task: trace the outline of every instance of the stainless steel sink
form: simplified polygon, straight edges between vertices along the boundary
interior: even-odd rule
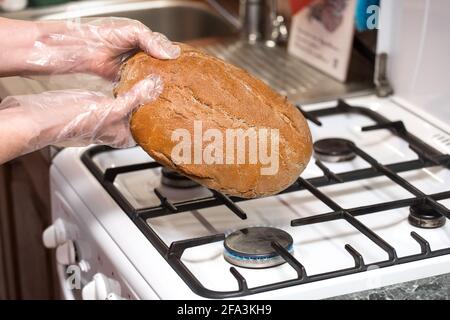
[[[206,3],[197,1],[177,0],[148,1],[138,0],[126,0],[117,1],[89,1],[35,10],[27,10],[12,17],[31,20],[75,19],[80,18],[107,17],[113,16],[118,17],[122,17],[139,20],[153,30],[164,34],[174,41],[186,41],[200,38],[229,36],[233,34],[237,31],[233,25]]]

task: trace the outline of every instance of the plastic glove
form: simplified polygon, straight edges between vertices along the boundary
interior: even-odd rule
[[[178,57],[180,53],[180,47],[174,44],[163,35],[152,31],[139,21],[122,18],[102,18],[84,23],[78,23],[69,21],[43,22],[37,22],[37,32],[36,39],[25,60],[28,65],[25,69],[35,71],[32,73],[60,74],[64,73],[83,72],[96,74],[109,79],[116,79],[121,64],[132,50],[140,49],[159,59],[173,59]]]
[[[12,128],[10,136],[22,136],[24,142],[11,143],[11,145],[23,145],[21,149],[10,153],[9,158],[36,150],[48,145],[82,146],[94,143],[109,145],[115,147],[129,147],[135,144],[131,135],[129,127],[129,122],[132,111],[140,105],[150,102],[156,99],[163,89],[163,84],[159,76],[152,75],[138,83],[128,92],[114,99],[98,92],[76,90],[47,92],[42,94],[7,97],[0,105],[0,120],[6,127],[11,120],[13,124],[15,119],[21,119],[20,128]],[[4,140],[10,140],[6,136]]]

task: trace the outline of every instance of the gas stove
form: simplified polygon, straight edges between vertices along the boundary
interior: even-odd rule
[[[450,224],[445,222],[450,216],[450,141],[449,128],[441,128],[416,115],[394,98],[368,96],[299,107],[309,122],[314,142],[314,157],[301,177],[288,189],[276,196],[250,200],[231,197],[191,183],[185,178],[163,168],[139,148],[116,150],[101,146],[64,149],[54,160],[51,172],[54,217],[65,231],[56,244],[61,277],[67,277],[67,266],[79,266],[84,298],[134,298],[167,299],[212,298],[290,298],[299,299],[324,298],[450,272]],[[68,290],[67,295],[73,298],[73,291]]]

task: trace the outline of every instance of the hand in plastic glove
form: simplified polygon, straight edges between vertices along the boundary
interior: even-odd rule
[[[0,18],[0,43],[3,49],[0,53],[0,73],[7,74],[56,74],[81,72],[97,74],[109,79],[115,79],[121,63],[132,50],[140,49],[159,59],[173,59],[178,57],[180,53],[180,47],[169,41],[164,35],[152,31],[138,21],[122,18],[102,18],[84,23],[78,23],[67,21],[37,22],[28,22],[4,19]]]
[[[46,92],[42,94],[8,97],[0,105],[0,135],[3,141],[0,150],[0,163],[51,144],[61,144],[75,146],[87,145],[93,143],[109,145],[115,147],[124,147],[133,146],[134,142],[129,130],[129,122],[132,111],[138,106],[155,100],[163,89],[163,84],[159,76],[151,76],[136,84],[130,91],[114,99],[96,92],[75,90]]]

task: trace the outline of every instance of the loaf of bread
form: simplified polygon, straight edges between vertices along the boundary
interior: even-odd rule
[[[128,90],[136,83],[151,74],[160,75],[164,83],[164,90],[158,99],[137,109],[133,114],[131,120],[131,131],[136,142],[157,161],[163,165],[176,171],[207,187],[226,194],[246,198],[252,198],[276,194],[293,184],[309,162],[312,151],[312,140],[307,123],[298,109],[288,102],[286,98],[273,91],[264,83],[243,70],[192,47],[182,44],[182,55],[177,60],[158,60],[142,52],[137,53],[122,65],[120,79],[115,89],[115,95]]]

